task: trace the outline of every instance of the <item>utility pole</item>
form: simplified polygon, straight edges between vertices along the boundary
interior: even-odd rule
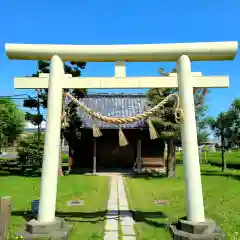
[[[220,127],[221,134],[220,132],[221,138],[221,150],[222,154],[221,152],[222,162],[222,172],[224,172],[226,168],[225,160],[224,156],[225,158],[224,154],[225,156],[225,146],[224,131],[224,126],[223,121],[224,113],[222,113],[220,118],[221,124],[221,129]]]
[[[40,91],[38,89],[37,91],[37,109],[38,123],[37,128],[38,126],[37,141],[37,162],[39,165],[40,145],[39,147],[40,143],[41,131],[41,126],[40,126],[42,121],[39,121],[40,113],[40,98],[39,100],[40,95]]]

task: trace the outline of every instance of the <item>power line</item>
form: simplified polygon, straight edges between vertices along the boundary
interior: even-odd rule
[[[37,99],[37,97],[33,97],[26,94],[22,94],[20,95],[5,96],[0,96],[0,99],[5,99],[20,100],[28,100],[29,98],[32,99]],[[20,97],[22,96],[29,96],[27,97]]]
[[[0,99],[5,99],[18,100],[27,100],[30,98],[21,98],[7,97],[0,97]],[[37,98],[33,98],[33,97],[30,99],[35,99]]]
[[[25,96],[29,96],[29,94],[18,94],[14,95],[2,96],[0,96],[0,98],[10,97],[8,98],[12,97]]]

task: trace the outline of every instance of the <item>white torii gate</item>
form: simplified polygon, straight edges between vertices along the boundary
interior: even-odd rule
[[[15,78],[15,88],[29,89],[48,88],[48,100],[47,123],[44,150],[44,157],[42,171],[40,201],[38,219],[39,223],[47,223],[55,221],[56,194],[57,190],[59,147],[60,132],[62,103],[62,88],[69,88],[145,88],[178,87],[180,94],[180,101],[184,116],[184,120],[181,124],[181,130],[186,190],[187,216],[188,220],[197,223],[205,221],[201,179],[198,151],[197,136],[193,92],[193,87],[228,87],[229,83],[228,77],[205,76],[201,76],[201,73],[191,73],[191,61],[233,60],[236,55],[238,47],[238,42],[212,42],[210,43],[195,43],[120,45],[53,45],[9,44],[5,45],[6,52],[9,59],[36,60],[51,60],[51,68],[49,78],[47,75],[43,75],[38,78]],[[109,62],[116,62],[115,73],[115,77],[109,78],[99,78],[83,77],[77,78],[64,75],[63,61]],[[125,66],[124,62],[157,62],[160,61],[173,61],[177,62],[177,70],[178,74],[172,74],[168,77],[126,77]]]

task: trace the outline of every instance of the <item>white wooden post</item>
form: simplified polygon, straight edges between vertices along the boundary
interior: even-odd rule
[[[38,216],[38,222],[50,222],[54,221],[55,217],[56,202],[57,184],[58,176],[59,154],[59,150],[61,122],[62,100],[62,89],[61,82],[64,76],[64,67],[63,62],[60,57],[55,55],[51,60],[51,66],[49,82],[48,91],[48,107],[46,124],[46,128],[44,148],[44,156],[42,168],[41,186],[40,195],[40,200]]]
[[[140,173],[141,165],[141,140],[137,140],[137,172]]]
[[[191,64],[190,59],[187,55],[183,55],[178,59],[177,64],[178,80],[178,84],[180,95],[181,106],[183,111],[183,121],[181,125],[181,134],[183,154],[183,160],[185,176],[186,192],[187,202],[186,200],[187,208],[187,217],[189,221],[196,222],[202,222],[205,220],[201,180],[200,166],[198,152],[197,132],[196,127],[195,110],[194,103],[193,90],[191,78]]]

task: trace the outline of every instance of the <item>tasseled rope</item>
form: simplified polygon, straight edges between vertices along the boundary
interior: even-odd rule
[[[89,108],[82,102],[80,102],[70,94],[65,92],[65,96],[69,97],[69,98],[81,107],[85,112],[101,121],[103,121],[107,123],[118,124],[125,124],[134,122],[145,118],[150,116],[156,111],[167,103],[170,98],[174,97],[177,101],[177,103],[175,107],[175,119],[176,123],[180,123],[183,119],[183,116],[182,109],[179,108],[179,96],[176,94],[171,94],[165,98],[165,99],[149,110],[144,112],[145,113],[135,115],[131,117],[117,118],[108,117],[93,111]],[[147,121],[149,128],[150,137],[151,139],[155,139],[159,137],[159,136],[150,118]],[[128,142],[123,132],[119,126],[119,142],[120,146],[125,146],[129,143]],[[93,123],[93,135],[97,137],[101,136],[102,134],[99,129],[95,123]]]
[[[159,136],[156,129],[153,124],[151,120],[151,118],[148,118],[147,122],[149,126],[149,129],[150,139],[154,140],[155,139],[159,138]]]
[[[102,135],[102,134],[98,126],[97,127],[97,123],[95,119],[93,119],[92,127],[93,135],[95,138],[103,136]]]
[[[119,145],[121,146],[125,146],[129,144],[127,139],[124,134],[119,124]]]

